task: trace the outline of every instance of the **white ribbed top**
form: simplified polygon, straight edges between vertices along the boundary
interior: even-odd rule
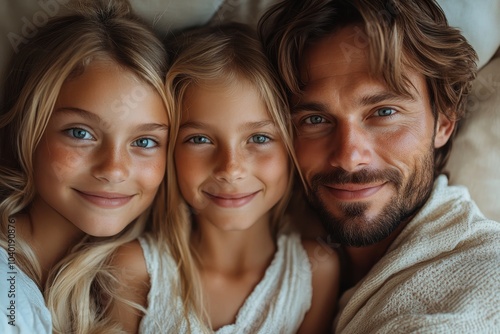
[[[235,323],[226,325],[219,329],[214,333],[223,334],[236,333],[240,334],[249,333],[295,333],[299,327],[306,313],[310,309],[312,296],[311,267],[307,254],[302,245],[300,238],[297,234],[279,236],[275,255],[263,278],[257,285],[238,312]],[[187,333],[187,322],[182,317],[182,303],[179,297],[175,295],[173,286],[178,282],[177,269],[169,253],[160,253],[154,239],[149,235],[139,239],[146,261],[147,269],[150,275],[151,287],[148,297],[148,309],[140,324],[140,333]],[[201,333],[203,327],[192,319],[191,326],[192,333]]]

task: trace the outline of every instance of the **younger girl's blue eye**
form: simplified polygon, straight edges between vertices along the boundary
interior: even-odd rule
[[[270,138],[264,135],[254,135],[250,138],[250,142],[260,144],[266,143],[270,141]]]
[[[207,138],[208,137],[203,136],[194,136],[189,139],[189,142],[196,144],[208,144],[212,142]]]
[[[82,139],[89,140],[93,139],[93,136],[86,130],[79,128],[72,128],[65,131],[72,137],[78,139]]]
[[[391,108],[381,108],[376,111],[376,115],[379,116],[389,116],[394,114],[395,112],[396,114],[396,110],[395,110]]]
[[[150,148],[155,147],[158,145],[157,142],[149,138],[141,138],[139,139],[138,139],[133,142],[133,146],[136,146],[142,148]]]

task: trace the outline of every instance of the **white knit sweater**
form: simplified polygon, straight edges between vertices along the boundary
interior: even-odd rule
[[[383,258],[378,262],[361,282],[343,295],[339,305],[345,305],[339,314],[334,333],[475,333],[500,333],[500,223],[486,219],[471,199],[468,192],[464,187],[448,186],[447,178],[442,175],[437,179],[430,199],[392,244]]]

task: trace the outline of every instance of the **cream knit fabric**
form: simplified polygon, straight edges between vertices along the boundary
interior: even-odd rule
[[[278,247],[272,262],[266,271],[264,276],[239,310],[235,323],[224,326],[215,332],[219,334],[270,333],[295,333],[300,325],[311,304],[312,294],[312,280],[311,266],[298,234],[291,235],[281,235],[278,240]],[[170,255],[166,253],[160,253],[154,239],[150,237],[139,238],[143,250],[151,282],[151,286],[148,298],[148,309],[140,324],[140,332],[148,334],[173,333],[188,333],[186,322],[182,317],[182,303],[179,297],[175,295],[173,287],[178,280],[176,266]],[[202,327],[195,320],[191,319],[192,333],[202,333]]]
[[[344,307],[337,320],[336,333],[475,333],[500,333],[500,223],[486,219],[470,198],[468,191],[464,187],[448,186],[447,178],[442,175],[437,179],[431,198],[392,244],[385,255],[359,284],[345,293],[340,302]]]

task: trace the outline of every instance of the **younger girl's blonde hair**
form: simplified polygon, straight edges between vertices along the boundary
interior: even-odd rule
[[[284,212],[290,196],[296,163],[292,139],[292,128],[288,112],[288,105],[278,79],[268,62],[255,32],[246,25],[230,23],[224,25],[203,28],[188,32],[178,39],[172,64],[167,75],[166,89],[167,97],[173,105],[175,110],[172,120],[167,161],[167,179],[176,181],[176,172],[174,160],[174,149],[183,109],[185,93],[192,85],[230,84],[236,81],[246,81],[254,87],[266,105],[269,114],[278,129],[285,147],[289,154],[289,181],[286,195],[273,207],[271,215],[271,231],[276,235],[282,226]],[[198,274],[196,252],[190,246],[190,237],[193,226],[188,205],[181,196],[177,183],[172,181],[167,184],[167,221],[154,221],[155,235],[163,241],[159,245],[170,245],[169,251],[178,265],[180,276],[180,285],[177,290],[184,303],[184,313],[186,320],[191,312],[200,320],[209,326],[208,320],[202,306],[202,296]]]
[[[49,121],[60,90],[65,81],[80,75],[94,59],[108,59],[134,74],[137,78],[155,89],[165,102],[164,81],[167,64],[166,52],[163,45],[146,25],[133,15],[128,2],[117,0],[79,2],[72,14],[54,19],[45,25],[14,58],[6,83],[0,123],[1,132],[0,163],[0,246],[7,249],[7,224],[11,216],[28,211],[36,193],[34,185],[33,155]],[[107,266],[113,252],[117,247],[138,237],[145,229],[150,213],[149,209],[115,237],[106,238],[85,237],[49,274],[45,289],[41,285],[41,268],[35,255],[27,243],[20,238],[16,237],[16,264],[44,290],[47,304],[52,313],[53,327],[55,333],[110,333],[114,327],[108,323],[104,315],[111,300],[120,297],[112,295],[113,277]],[[162,183],[153,204],[164,210],[165,200],[165,189]]]

